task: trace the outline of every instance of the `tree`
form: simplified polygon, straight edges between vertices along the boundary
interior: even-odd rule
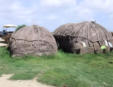
[[[18,25],[17,29],[16,27],[16,31],[17,31],[22,28],[27,26],[24,24],[22,25]]]

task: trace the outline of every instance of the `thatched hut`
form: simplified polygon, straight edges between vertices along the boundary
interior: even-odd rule
[[[32,55],[39,56],[44,55],[48,55],[55,54],[57,51],[57,45],[55,40],[52,34],[49,32],[43,27],[35,25],[31,26],[24,27],[13,33],[10,39],[10,43],[9,45],[11,53],[13,56],[17,56]]]
[[[59,47],[60,48],[67,52],[80,53],[82,54],[87,53],[96,53],[101,52],[101,46],[105,45],[107,47],[107,51],[111,50],[108,48],[112,48],[113,43],[112,36],[105,28],[98,24],[93,21],[89,22],[75,23],[66,24],[61,26],[55,30],[54,35],[55,38]]]

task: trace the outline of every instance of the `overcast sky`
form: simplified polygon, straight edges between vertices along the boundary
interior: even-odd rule
[[[23,24],[29,25],[36,24],[46,27],[49,31],[53,31],[58,27],[63,24],[74,22],[89,21],[96,20],[96,22],[102,25],[108,29],[109,31],[113,31],[113,0],[0,0],[0,21],[1,31],[4,24],[14,24],[18,25]]]

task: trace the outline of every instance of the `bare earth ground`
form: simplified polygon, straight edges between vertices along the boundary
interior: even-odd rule
[[[50,86],[43,84],[42,84],[36,81],[36,79],[30,80],[9,80],[9,78],[13,75],[2,75],[2,77],[0,77],[0,87],[52,87],[54,86]]]

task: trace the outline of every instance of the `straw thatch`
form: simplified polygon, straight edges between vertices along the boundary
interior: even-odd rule
[[[40,27],[40,26],[33,25],[33,26],[24,27],[13,33],[10,39],[10,44],[9,44],[11,52],[13,56],[21,56],[29,54],[30,55],[34,55],[38,56],[45,55],[55,54],[57,51],[57,46],[54,38],[51,33],[47,31],[44,27]]]
[[[55,30],[54,35],[55,38],[58,44],[59,48],[60,48],[67,52],[82,53],[94,53],[101,52],[101,50],[100,49],[102,45],[107,45],[105,44],[109,45],[109,44],[111,45],[112,40],[112,36],[105,28],[98,24],[93,21],[89,22],[75,23],[66,24],[61,26],[57,29]],[[109,48],[109,47],[112,48],[109,46],[106,47]]]
[[[111,33],[113,37],[113,32],[111,32]]]

